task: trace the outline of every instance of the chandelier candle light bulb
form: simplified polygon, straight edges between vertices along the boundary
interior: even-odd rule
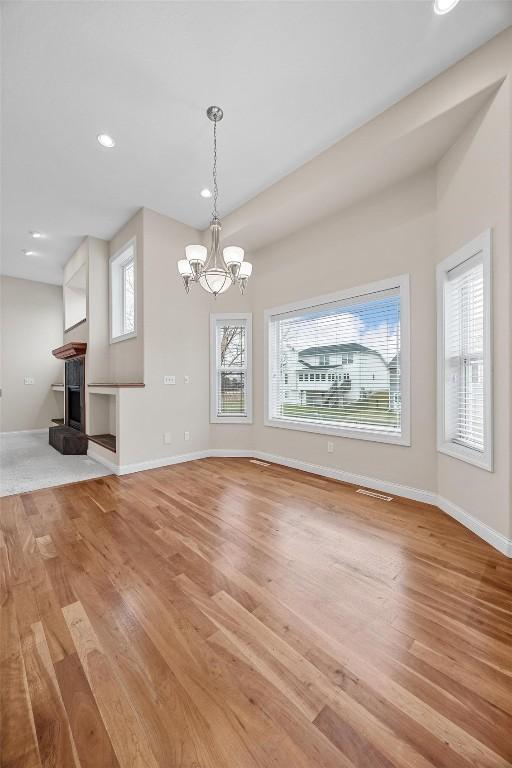
[[[178,261],[177,268],[178,266],[178,272],[183,279],[186,292],[188,293],[190,289],[190,281],[192,278],[193,273],[191,265],[187,258]]]
[[[238,278],[239,270],[244,258],[244,249],[237,246],[228,246],[223,249],[223,254],[224,260],[234,279]]]
[[[252,271],[252,263],[245,261],[243,261],[240,266],[238,276],[240,288],[241,293],[243,294],[247,284],[248,280],[251,275]]]
[[[211,234],[211,244],[209,249],[202,245],[188,245],[185,249],[186,258],[178,260],[178,273],[182,277],[185,289],[188,294],[191,284],[198,283],[206,291],[216,296],[226,291],[236,282],[243,293],[252,271],[252,265],[244,260],[244,249],[238,246],[225,246],[221,253],[220,244],[220,234],[222,227],[217,211],[218,190],[217,179],[217,123],[223,119],[223,112],[221,108],[213,105],[207,109],[207,116],[213,123],[213,208],[210,226]]]

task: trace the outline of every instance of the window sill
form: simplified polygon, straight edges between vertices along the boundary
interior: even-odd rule
[[[228,416],[224,417],[216,416],[211,416],[210,421],[211,424],[241,424],[252,425],[253,422],[251,417],[245,416]]]
[[[87,320],[86,316],[74,324],[64,329],[64,333],[67,333],[75,329],[87,321]]]
[[[303,431],[318,434],[323,434],[347,438],[405,446],[411,445],[409,436],[404,432],[396,433],[381,431],[374,431],[370,429],[355,429],[325,425],[299,422],[290,420],[271,418],[265,420],[265,426],[293,430]]]
[[[491,453],[480,452],[452,442],[447,441],[438,445],[437,449],[439,453],[449,456],[489,472],[493,472],[493,465]]]
[[[130,333],[114,337],[111,337],[110,342],[110,344],[121,342],[129,339],[134,338],[138,335],[136,331]]]

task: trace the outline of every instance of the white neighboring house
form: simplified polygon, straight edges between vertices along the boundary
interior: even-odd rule
[[[282,361],[281,385],[284,391],[284,399],[292,404],[340,407],[347,403],[362,400],[377,392],[384,392],[391,399],[390,369],[382,356],[376,351],[357,343],[349,343],[310,347],[302,350],[288,349]]]
[[[390,410],[400,410],[401,402],[400,371],[400,353],[394,356],[388,365],[390,377]]]

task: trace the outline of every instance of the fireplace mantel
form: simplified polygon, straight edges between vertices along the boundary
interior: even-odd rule
[[[83,357],[86,353],[87,343],[83,342],[70,342],[60,347],[52,350],[52,354],[58,359],[67,360],[78,357]]]

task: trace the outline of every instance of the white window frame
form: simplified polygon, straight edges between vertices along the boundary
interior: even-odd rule
[[[410,446],[410,274],[403,274],[398,276],[329,294],[265,310],[264,315],[265,340],[264,371],[264,425],[271,427],[309,432],[383,443]],[[377,293],[398,288],[400,297],[400,363],[402,400],[401,405],[401,432],[393,434],[367,428],[352,428],[276,419],[270,414],[271,400],[270,357],[270,326],[273,316],[288,313],[312,309],[321,305],[365,297],[373,293]]]
[[[252,381],[252,313],[219,313],[210,315],[210,423],[223,424],[252,424],[252,392],[253,388]],[[224,416],[219,416],[217,412],[217,398],[218,394],[216,331],[218,322],[224,320],[228,322],[241,320],[245,322],[246,330],[246,386],[245,393],[246,415]]]
[[[110,342],[111,344],[123,341],[137,336],[137,258],[136,237],[129,240],[109,258],[109,308]],[[129,261],[133,261],[134,269],[134,330],[130,332],[121,334],[114,335],[114,311],[119,310],[124,319],[124,306],[125,298],[124,291],[121,291],[121,297],[115,298],[113,294],[114,286],[113,271],[119,266],[116,264],[124,252],[128,250],[131,246],[133,250],[133,255]],[[121,264],[120,268],[124,271],[126,264]]]
[[[492,293],[491,230],[487,229],[479,236],[439,263],[436,268],[437,286],[437,450],[441,453],[468,463],[488,471],[493,472],[493,389],[492,366]],[[457,443],[446,435],[445,360],[445,288],[448,272],[480,253],[482,257],[483,270],[484,349],[483,354],[484,378],[484,452]]]

